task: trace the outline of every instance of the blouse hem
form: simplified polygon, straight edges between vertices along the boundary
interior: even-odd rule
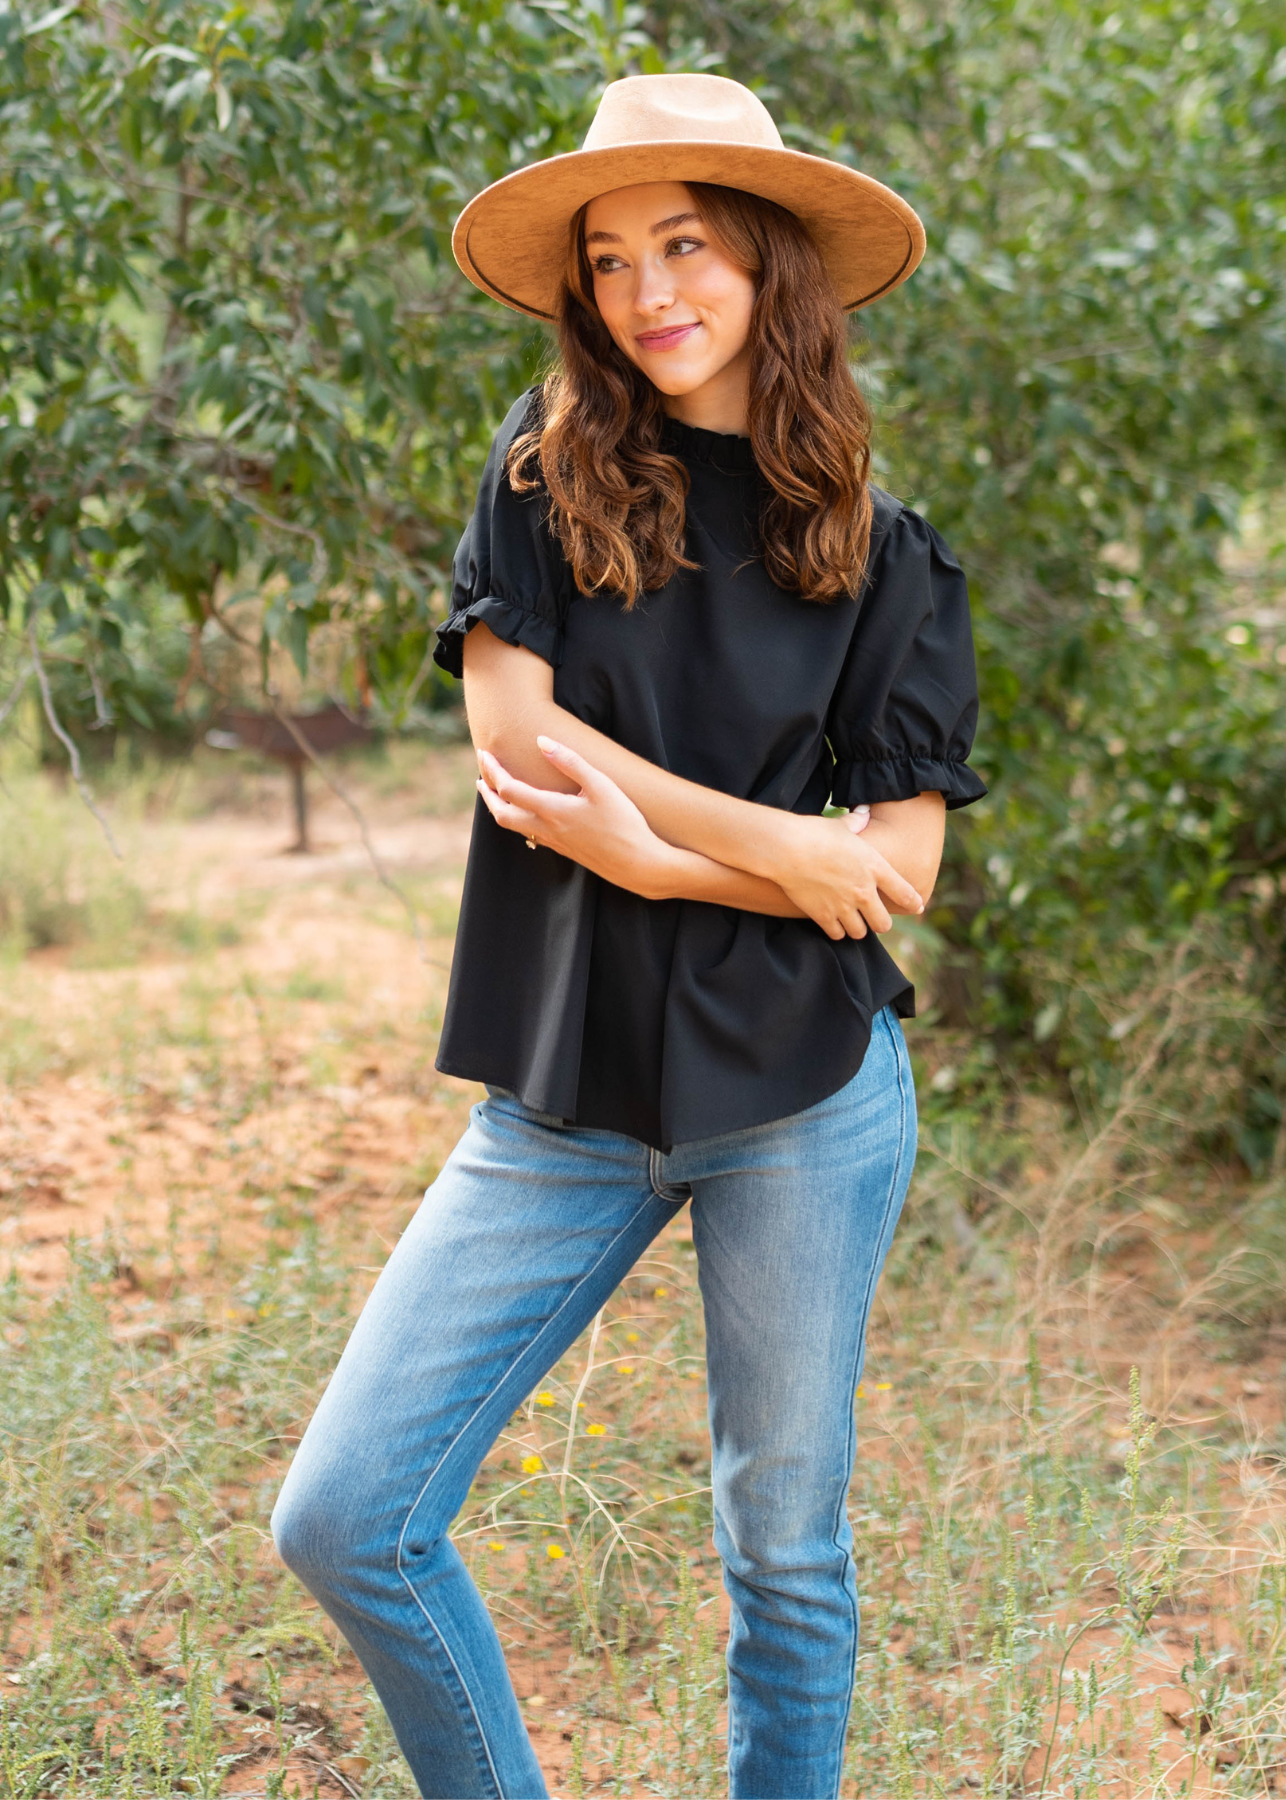
[[[511,1074],[503,1078],[494,1071],[504,1065],[501,1057],[455,1057],[439,1048],[434,1064],[438,1072],[457,1079],[476,1082],[517,1101],[542,1124],[584,1131],[600,1131],[627,1138],[669,1156],[678,1147],[781,1123],[824,1103],[845,1087],[858,1074],[868,1047],[873,1020],[887,1006],[902,1020],[916,1017],[915,986],[898,971],[902,983],[883,998],[873,997],[872,1005],[857,1004],[863,1024],[860,1053],[854,1062],[846,1058],[839,1066],[840,1072],[825,1075],[822,1093],[811,1092],[811,1085],[779,1111],[775,1102],[764,1102],[744,1113],[725,1114],[724,1119],[682,1131],[682,1119],[673,1136],[667,1136],[664,1123],[659,1120],[654,1136],[643,1136],[594,1115],[594,1109],[577,1106],[569,1115],[543,1096],[528,1097],[521,1077]]]
[[[482,596],[466,608],[455,611],[437,627],[434,660],[438,666],[457,678],[463,678],[463,639],[476,624],[483,622],[498,637],[508,643],[529,649],[555,668],[562,664],[563,636],[561,629],[546,617],[519,604],[492,596]]]
[[[922,792],[936,791],[943,794],[948,811],[960,808],[983,798],[989,790],[976,773],[966,762],[910,755],[878,760],[837,763],[832,782],[832,804],[840,808],[910,799]]]
[[[482,1084],[490,1090],[494,1088],[503,1096],[514,1099],[544,1122],[571,1127],[577,1122],[550,1102],[528,1098],[523,1092],[521,1079],[511,1075],[506,1080],[493,1073],[478,1073],[482,1064],[475,1059],[453,1058],[440,1052],[435,1056],[434,1067],[438,1072],[453,1078]]]

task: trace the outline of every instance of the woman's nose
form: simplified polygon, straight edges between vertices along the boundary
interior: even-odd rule
[[[667,307],[674,301],[674,286],[669,270],[663,265],[646,258],[640,266],[635,288],[634,301],[636,310],[642,313],[650,313]]]

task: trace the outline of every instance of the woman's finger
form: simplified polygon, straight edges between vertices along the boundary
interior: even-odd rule
[[[495,792],[480,778],[476,785],[485,805],[499,824],[504,828],[528,836],[549,830],[548,822],[537,818],[534,814],[513,805]]]
[[[868,925],[860,910],[856,906],[844,914],[840,920],[845,936],[855,939],[864,938],[868,931]]]
[[[516,800],[519,795],[527,786],[516,777],[489,751],[481,751],[478,756],[479,764],[488,785],[505,799]]]
[[[553,765],[587,792],[596,784],[608,779],[581,755],[558,741],[539,734],[536,740],[539,749]]]
[[[917,890],[877,851],[872,848],[867,850],[870,858],[868,869],[878,889],[897,905],[907,907],[911,912],[920,913],[924,911],[924,903]]]
[[[478,753],[479,765],[485,780],[494,791],[508,798],[515,789],[525,785],[505,767],[492,752],[484,750]]]
[[[479,779],[477,785],[480,796],[494,818],[508,829],[518,829],[520,823],[527,815],[503,799]]]
[[[566,821],[569,807],[581,804],[581,797],[532,786],[511,775],[490,753],[484,752],[480,754],[486,784],[504,800],[525,810],[555,827]]]
[[[859,909],[870,928],[879,935],[891,929],[892,919],[878,893],[868,898],[862,898],[859,902]]]

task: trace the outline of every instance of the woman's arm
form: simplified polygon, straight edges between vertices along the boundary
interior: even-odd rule
[[[552,767],[578,785],[573,794],[517,782],[488,751],[479,751],[479,793],[498,823],[536,845],[552,848],[615,884],[647,898],[692,898],[783,917],[807,916],[776,884],[668,844],[653,833],[642,813],[615,783],[571,750],[543,736],[537,741]],[[839,822],[840,828],[857,833],[869,827],[871,808],[860,808]],[[864,937],[869,924],[860,910],[844,930],[830,930],[831,937]],[[882,932],[892,926],[888,912],[880,914],[867,902],[872,928]],[[894,803],[888,810],[916,809],[916,801]],[[935,793],[921,798],[941,801]]]
[[[501,804],[520,811],[541,807],[540,841],[553,842],[552,832],[585,812],[558,806],[556,795],[574,795],[579,783],[541,751],[536,738],[544,736],[564,745],[610,779],[640,811],[653,833],[674,849],[689,851],[728,870],[740,870],[780,889],[797,915],[812,917],[832,938],[890,928],[889,911],[921,912],[920,892],[932,888],[941,852],[944,808],[939,794],[872,808],[872,824],[859,836],[848,822],[804,817],[718,793],[664,771],[581,722],[553,701],[553,670],[534,653],[503,643],[480,624],[464,639],[465,700],[475,746],[496,758],[487,783]],[[591,846],[582,833],[574,850],[568,837],[555,846],[589,866]],[[532,801],[531,790],[543,790],[546,798]],[[746,900],[729,898],[722,903],[746,906]],[[778,910],[757,903],[750,910]]]
[[[652,832],[641,812],[615,783],[564,746],[550,746],[548,767],[576,785],[573,793],[557,792],[514,781],[489,752],[479,750],[479,793],[500,825],[569,857],[615,884],[648,899],[694,899],[782,917],[804,916],[775,884],[669,844]],[[510,793],[508,800],[498,791],[502,784]]]

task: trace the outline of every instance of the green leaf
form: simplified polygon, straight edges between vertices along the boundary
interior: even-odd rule
[[[139,61],[138,67],[141,71],[158,59],[176,60],[200,66],[203,60],[194,52],[185,46],[171,43],[166,43],[152,47],[147,51]],[[64,11],[72,10],[69,6]]]
[[[321,410],[337,422],[343,423],[345,410],[343,393],[337,386],[302,374],[299,378],[299,389]]]
[[[24,28],[23,37],[31,39],[51,29],[79,10],[79,0],[69,0],[69,2],[46,12]]]

